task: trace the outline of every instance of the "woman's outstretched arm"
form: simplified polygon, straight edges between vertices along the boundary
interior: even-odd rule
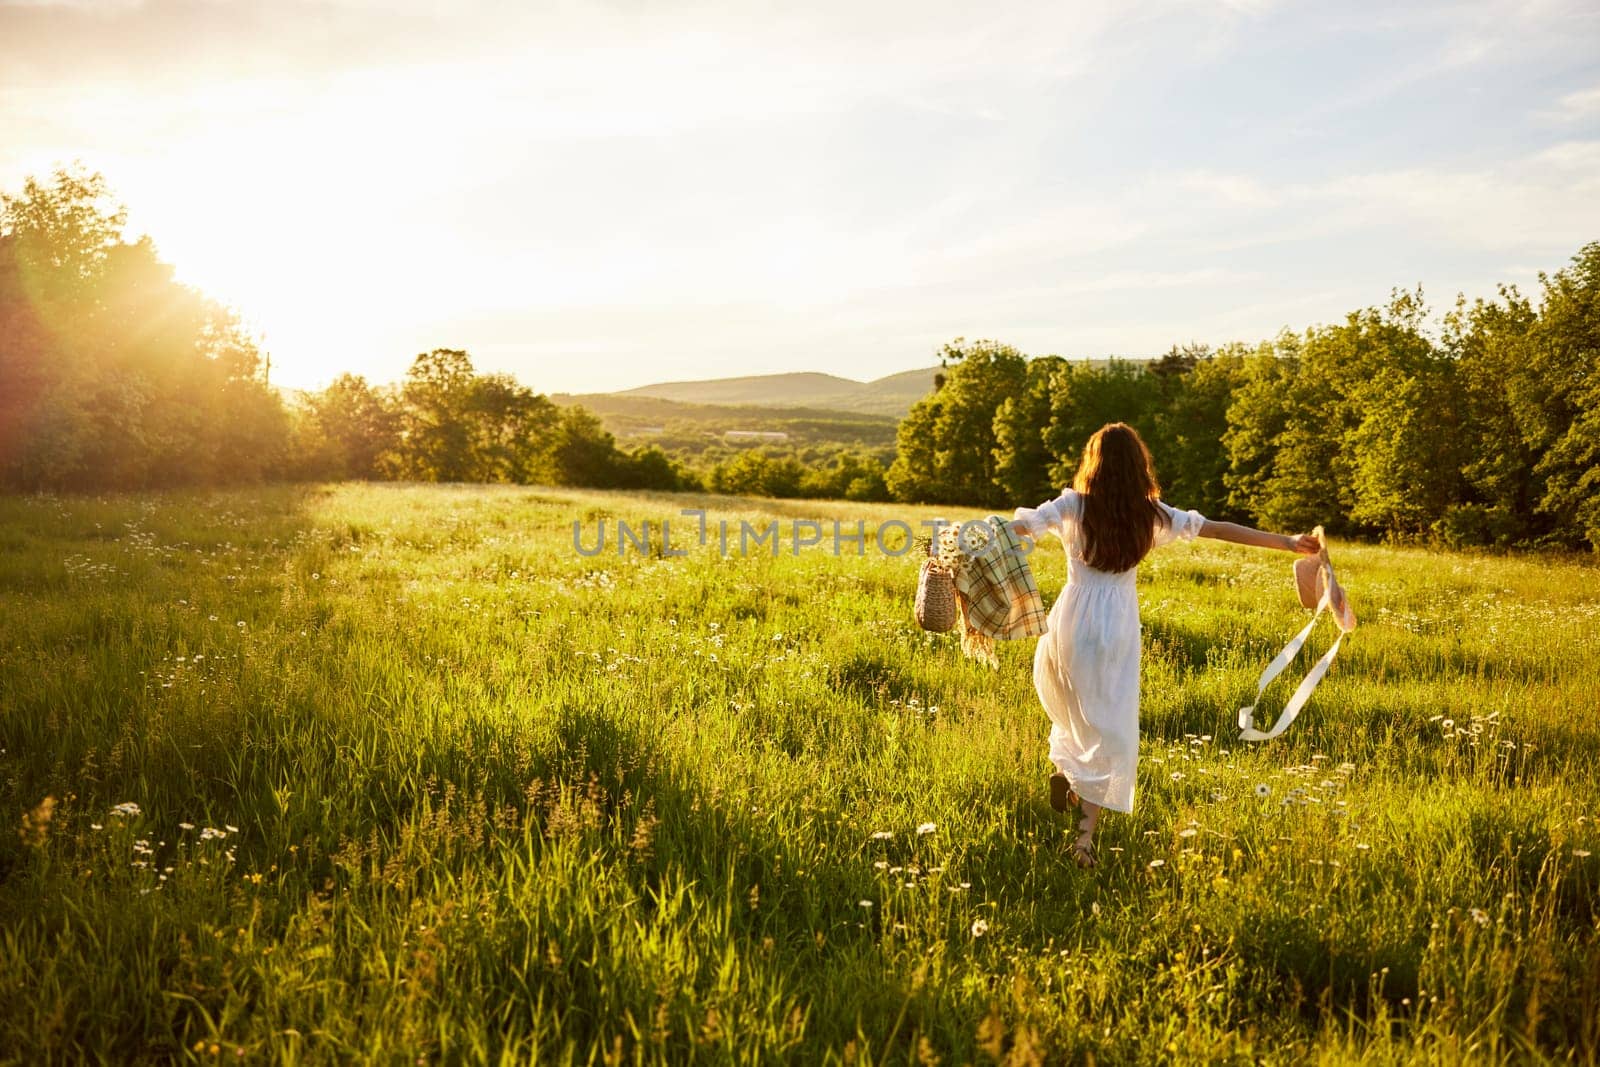
[[[1249,546],[1288,551],[1311,555],[1319,552],[1321,547],[1317,538],[1311,534],[1289,535],[1272,533],[1234,523],[1206,520],[1199,529],[1198,536],[1216,539]]]

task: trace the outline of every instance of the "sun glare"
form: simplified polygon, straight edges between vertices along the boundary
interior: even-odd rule
[[[347,369],[372,372],[395,366],[396,353],[382,353],[372,325],[383,322],[392,333],[420,308],[461,299],[471,292],[460,249],[438,229],[423,224],[437,188],[437,165],[409,161],[414,149],[391,109],[372,108],[363,95],[351,95],[336,105],[318,105],[307,99],[265,101],[252,97],[258,109],[212,123],[204,136],[189,138],[154,166],[141,158],[106,159],[103,169],[117,177],[116,192],[130,206],[129,233],[148,233],[181,279],[236,309],[272,356],[275,381],[312,387]]]

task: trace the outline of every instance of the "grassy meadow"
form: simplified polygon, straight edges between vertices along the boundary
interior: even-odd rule
[[[911,616],[915,556],[832,554],[832,540],[791,553],[789,520],[978,518],[967,510],[541,489],[353,485],[160,495],[0,498],[0,1062],[984,1064],[1194,1062],[1592,1062],[1600,1052],[1600,655],[1600,570],[1585,558],[1468,556],[1334,544],[1360,623],[1301,719],[1277,742],[1237,744],[1234,717],[1266,662],[1303,623],[1285,555],[1203,541],[1159,550],[1142,566],[1144,734],[1136,813],[1103,820],[1098,871],[1071,866],[1068,821],[1047,807],[1046,721],[1031,686],[1032,640],[1001,645],[999,670],[962,658],[954,635],[924,635]],[[783,554],[720,554],[716,521],[783,522]],[[669,520],[683,557],[613,549],[617,520]],[[1267,695],[1268,719],[1332,635],[1328,621]],[[1047,604],[1059,593],[1065,565],[1053,539],[1034,561]],[[604,518],[608,551],[589,559],[573,550],[574,519],[587,549]],[[711,543],[692,543],[692,506],[709,508]]]

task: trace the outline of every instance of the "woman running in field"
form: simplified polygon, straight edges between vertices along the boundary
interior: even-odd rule
[[[1083,810],[1072,852],[1079,867],[1095,866],[1094,834],[1102,809],[1129,813],[1133,806],[1138,740],[1138,708],[1141,637],[1135,567],[1153,547],[1201,536],[1247,545],[1314,555],[1321,548],[1315,536],[1275,534],[1227,522],[1212,522],[1193,510],[1179,511],[1162,502],[1148,449],[1136,431],[1123,423],[1110,423],[1090,437],[1072,487],[1036,508],[1017,507],[1011,530],[1035,541],[1050,533],[1062,540],[1068,559],[1068,582],[1049,613],[1049,629],[1040,637],[1034,656],[1034,685],[1051,721],[1050,758],[1057,771],[1049,778],[1052,808],[1064,812],[1077,802]]]

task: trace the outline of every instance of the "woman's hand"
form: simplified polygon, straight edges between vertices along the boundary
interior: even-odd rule
[[[1012,533],[1020,538],[1026,538],[1032,540],[1031,535],[1025,523],[1020,520],[1014,520],[1009,524]]]
[[[1276,533],[1228,522],[1207,520],[1202,523],[1198,536],[1254,547],[1283,550],[1304,554],[1315,554],[1321,551],[1321,543],[1314,534],[1289,535]]]
[[[1321,551],[1321,544],[1317,537],[1311,534],[1289,535],[1286,547],[1291,551],[1302,554],[1315,555]]]

